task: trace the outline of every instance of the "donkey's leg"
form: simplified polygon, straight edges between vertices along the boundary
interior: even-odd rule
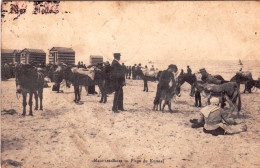
[[[85,86],[86,95],[88,96],[89,95],[88,90],[88,86]]]
[[[164,100],[164,103],[161,111],[163,112],[167,102],[168,101]]]
[[[235,106],[234,104],[230,98],[226,95],[224,95],[227,102],[229,103],[230,113],[228,116],[231,117],[233,113],[233,112],[236,108],[236,104]]]
[[[103,94],[102,92],[103,96],[103,103],[106,103],[107,101],[107,89],[108,89],[105,79],[102,83],[101,88],[102,86]],[[100,87],[99,89],[101,89]]]
[[[147,84],[147,88],[146,92],[148,92],[148,82]]]
[[[79,102],[81,99],[81,92],[82,88],[80,91],[80,86],[77,87],[77,92],[78,96],[77,99],[78,97],[77,101]]]
[[[157,104],[157,109],[158,111],[158,107],[159,105],[159,110],[162,111],[162,105],[161,107],[162,103],[162,99],[160,99],[158,106]]]
[[[77,87],[74,83],[74,91],[75,97],[74,102],[77,103],[78,101],[78,97],[77,99],[78,94],[77,93]]]
[[[155,103],[153,106],[153,111],[155,111]]]
[[[201,96],[200,92],[198,92],[198,96],[199,106],[197,107],[201,107]]]
[[[146,87],[145,82],[145,80],[143,80],[144,84],[144,88],[143,91],[145,91],[146,90],[145,85]]]
[[[106,103],[107,102],[107,93],[106,93],[106,90],[104,91],[104,102],[103,103]],[[104,88],[105,89],[105,88]]]
[[[236,93],[236,95],[232,100],[232,102],[234,106],[234,110],[237,111],[237,116],[239,116],[240,107],[239,106],[239,101],[238,100],[240,99],[239,95],[240,97],[239,93]]]
[[[172,113],[173,112],[171,108],[171,102],[169,100],[167,104],[168,105],[169,111]]]
[[[105,89],[102,87],[102,83],[98,83],[98,87],[100,92],[101,92],[101,98],[99,102],[100,103],[102,103],[104,99],[103,90]]]
[[[198,97],[195,93],[195,107],[199,106],[198,105]]]
[[[27,93],[22,92],[24,93],[22,93],[23,97],[23,111],[22,115],[25,116],[26,114],[26,108],[27,102],[26,101],[27,97]]]
[[[30,108],[29,115],[33,116],[32,109],[33,101],[32,103],[33,92],[30,92],[29,95],[29,104]]]
[[[212,92],[210,92],[210,93],[207,97],[207,105],[210,105],[210,101],[212,94]]]
[[[106,103],[107,101],[107,96],[108,95],[104,94],[104,99],[103,103]]]
[[[78,90],[79,96],[79,102],[80,100],[80,99],[82,91],[82,85],[79,85],[79,92]]]
[[[103,91],[104,89],[103,94],[103,103],[106,103],[107,101],[107,96],[106,89],[107,88],[103,87]]]
[[[42,100],[43,98],[43,88],[40,88],[38,91],[38,96],[40,100],[40,110],[43,110]]]
[[[148,82],[145,78],[144,83],[144,91],[148,92]]]
[[[34,94],[35,102],[35,110],[38,110],[38,95],[36,90],[33,94]]]
[[[101,98],[99,102],[102,103],[103,103],[104,97],[104,95],[102,91],[101,92]]]

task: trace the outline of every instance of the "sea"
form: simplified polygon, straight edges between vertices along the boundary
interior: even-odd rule
[[[199,71],[199,69],[205,68],[207,72],[213,75],[220,75],[226,80],[230,80],[242,67],[242,71],[250,71],[252,74],[254,80],[256,80],[260,79],[260,61],[246,60],[242,61],[242,65],[240,65],[238,60],[175,60],[169,61],[160,60],[156,60],[152,61],[142,61],[142,66],[147,65],[149,69],[152,65],[160,70],[166,70],[169,64],[173,64],[177,65],[178,69],[179,70],[183,69],[185,73],[186,71],[187,73],[187,65],[189,65],[192,71],[192,73],[195,73]]]

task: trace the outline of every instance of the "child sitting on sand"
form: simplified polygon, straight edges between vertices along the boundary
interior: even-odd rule
[[[224,110],[219,107],[219,99],[214,97],[210,99],[211,104],[201,109],[200,113],[200,117],[198,120],[194,119],[189,121],[193,123],[191,128],[195,128],[204,127],[203,129],[204,133],[208,133],[214,135],[214,136],[228,134],[234,134],[246,131],[248,127],[244,124],[240,123],[238,125],[234,119],[229,117],[230,110]]]

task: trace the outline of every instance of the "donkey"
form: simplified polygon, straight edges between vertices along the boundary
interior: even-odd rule
[[[163,112],[166,105],[168,106],[169,110],[172,113],[173,112],[171,108],[171,103],[175,96],[178,95],[176,96],[180,97],[180,87],[174,82],[172,82],[172,86],[168,89],[167,90],[163,90],[161,93],[159,104],[154,104],[153,110],[156,111],[158,111],[158,107],[159,105],[159,110]],[[161,106],[163,101],[164,101],[163,106]]]
[[[74,68],[68,67],[64,67],[62,68],[58,68],[55,73],[56,73],[55,85],[57,86],[64,79],[67,81],[71,82],[74,86],[75,99],[74,100],[75,103],[79,103],[81,99],[80,93],[81,91],[81,86],[89,86],[98,85],[102,95],[101,98],[100,103],[106,103],[107,99],[107,94],[113,92],[106,88],[105,77],[104,73],[101,69],[94,67],[92,67],[87,71],[80,68],[80,69],[73,67]]]
[[[27,93],[29,93],[29,104],[30,108],[29,115],[32,116],[33,116],[32,105],[33,104],[32,99],[34,93],[36,103],[35,110],[38,110],[38,97],[40,100],[40,110],[43,110],[42,100],[43,98],[44,78],[44,76],[40,69],[38,69],[35,67],[31,65],[27,64],[25,65],[21,64],[17,64],[15,68],[16,85],[17,93],[21,93],[23,97],[23,111],[22,115],[25,116],[26,114],[26,107],[27,103],[26,101]]]
[[[223,109],[225,105],[224,102],[226,101],[231,102],[233,107],[236,109],[237,109],[237,115],[239,115],[239,111],[241,110],[241,98],[239,88],[237,83],[235,82],[230,82],[218,85],[214,84],[203,83],[199,82],[195,82],[192,86],[194,89],[194,87],[207,98],[208,105],[209,104],[209,100],[211,97],[212,96],[219,97],[221,101],[221,106]],[[236,106],[237,100],[238,98],[238,103]],[[194,90],[193,88],[192,90]],[[227,99],[228,97],[228,101]],[[227,96],[224,96],[225,95]]]
[[[220,84],[212,84],[204,83],[197,81],[195,74],[183,74],[178,76],[178,85],[180,88],[182,84],[186,82],[190,84],[191,85],[191,89],[190,96],[193,96],[195,92],[195,96],[197,96],[201,95],[200,94],[203,90],[205,94],[206,92],[207,94],[208,99],[209,98],[211,94],[220,96],[224,94],[224,92],[227,94],[234,104],[235,105],[237,98],[239,99],[237,109],[239,112],[241,108],[241,100],[240,96],[239,87],[237,83],[235,82],[229,82],[221,79],[223,79],[219,74],[219,78],[218,79],[222,81]],[[225,100],[223,99],[221,106],[224,107],[224,102]],[[196,101],[196,97],[195,97],[195,101]],[[194,103],[197,104],[197,103],[198,102]],[[196,92],[195,90],[196,87]]]
[[[148,92],[148,81],[158,81],[161,73],[163,71],[158,71],[158,73],[154,73],[158,75],[154,76],[149,76],[144,74],[142,70],[135,70],[136,76],[139,76],[144,82],[144,90],[142,91],[147,92]]]

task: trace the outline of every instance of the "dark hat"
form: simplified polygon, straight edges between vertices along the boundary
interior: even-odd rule
[[[114,57],[120,57],[122,55],[119,53],[114,53]]]
[[[168,67],[169,70],[170,68],[173,69],[177,69],[176,65],[172,64],[171,63]]]

